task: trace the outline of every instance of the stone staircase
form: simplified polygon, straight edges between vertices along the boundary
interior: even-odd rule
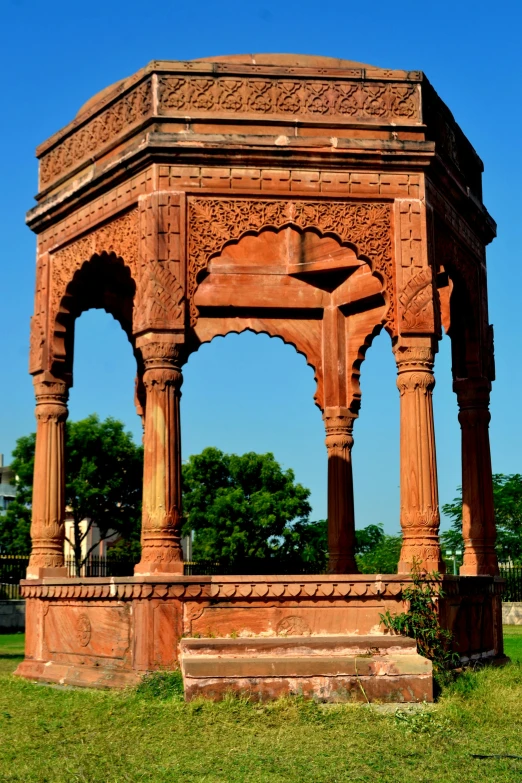
[[[183,638],[180,644],[181,662],[186,698],[193,699],[199,696],[216,700],[223,698],[228,693],[243,694],[257,700],[267,700],[290,694],[296,694],[326,702],[431,702],[433,698],[432,663],[417,653],[415,641],[406,637],[382,635],[353,636],[309,636],[230,638]]]

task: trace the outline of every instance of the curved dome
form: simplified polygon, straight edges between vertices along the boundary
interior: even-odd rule
[[[192,59],[188,62],[204,62],[233,63],[237,64],[288,67],[343,69],[350,68],[376,68],[374,66],[358,62],[325,56],[296,54],[261,53],[257,54],[223,55]],[[135,76],[134,74],[110,85],[97,93],[81,106],[75,117],[78,117],[89,110],[97,103],[112,93],[123,91],[129,79]],[[181,62],[176,60],[167,62]]]
[[[193,62],[222,62],[242,64],[273,66],[296,67],[302,67],[355,68],[373,68],[373,66],[358,62],[325,56],[314,55],[279,53],[261,53],[259,54],[249,54],[223,55],[211,57],[199,58],[195,58]]]

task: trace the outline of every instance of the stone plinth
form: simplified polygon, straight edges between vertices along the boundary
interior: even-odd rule
[[[145,672],[157,669],[176,669],[179,665],[179,645],[183,637],[238,637],[265,638],[303,636],[311,638],[349,636],[383,638],[379,615],[386,611],[399,612],[404,609],[401,593],[409,578],[398,575],[333,575],[191,577],[164,575],[156,577],[44,579],[23,582],[23,593],[27,600],[26,659],[16,670],[19,675],[43,681],[100,687],[120,687],[137,682]],[[455,632],[457,648],[463,659],[502,656],[501,610],[500,591],[503,582],[494,577],[468,578],[445,576],[443,584],[445,598],[440,601],[441,622]]]
[[[44,680],[117,687],[136,680],[147,670],[176,667],[181,636],[380,635],[380,612],[402,609],[401,591],[415,562],[441,570],[435,430],[432,402],[435,357],[443,326],[452,343],[452,370],[462,432],[464,566],[461,580],[446,577],[439,607],[442,621],[453,630],[462,659],[502,655],[489,442],[489,396],[494,375],[492,328],[488,320],[485,250],[497,230],[482,201],[482,162],[422,72],[383,69],[328,57],[260,54],[181,62],[157,61],[93,97],[67,126],[39,146],[39,193],[26,222],[37,235],[36,289],[29,358],[35,386],[37,426],[31,557],[27,585],[27,656],[18,673]],[[328,526],[329,576],[184,578],[180,539],[182,522],[180,402],[183,366],[193,352],[216,337],[248,330],[282,339],[305,357],[317,383],[313,400],[324,416],[328,473]],[[142,557],[132,579],[66,580],[63,566],[65,462],[63,448],[68,394],[73,380],[75,319],[90,308],[103,308],[123,326],[136,359],[135,402],[144,426]],[[365,355],[382,329],[390,336],[396,360],[401,401],[401,523],[404,539],[398,576],[356,575],[354,461],[362,393],[360,381]]]

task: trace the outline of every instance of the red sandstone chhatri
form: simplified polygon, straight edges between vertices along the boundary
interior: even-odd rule
[[[465,579],[446,578],[448,596],[439,609],[446,624],[455,630],[463,656],[502,655],[488,427],[493,351],[487,308],[485,248],[495,235],[495,225],[481,202],[482,162],[422,73],[384,70],[346,61],[291,55],[251,55],[185,62],[156,62],[89,100],[71,124],[40,146],[40,194],[27,222],[38,235],[37,282],[29,361],[37,398],[37,437],[32,529],[33,549],[24,590],[28,598],[27,657],[18,672],[43,679],[120,684],[151,668],[175,665],[182,632],[277,634],[278,623],[299,617],[312,635],[379,633],[379,611],[401,607],[400,587],[416,557],[429,569],[442,569],[432,395],[434,360],[443,325],[452,342],[454,383],[462,425]],[[190,353],[215,336],[248,329],[277,336],[296,347],[316,371],[316,403],[324,413],[328,465],[328,527],[331,577],[233,578],[184,578],[180,541],[181,501],[180,391],[183,365]],[[144,423],[142,558],[132,579],[121,580],[66,580],[63,565],[64,507],[64,424],[73,376],[74,319],[90,307],[103,307],[117,318],[132,343],[137,361],[136,404]],[[359,376],[366,351],[382,327],[391,335],[401,402],[401,523],[404,539],[398,577],[362,577],[355,574],[352,445],[361,399]]]

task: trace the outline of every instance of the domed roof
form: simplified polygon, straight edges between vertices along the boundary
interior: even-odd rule
[[[302,67],[311,68],[315,67],[342,68],[372,68],[373,66],[354,61],[325,56],[315,55],[276,53],[261,53],[259,54],[248,54],[224,55],[194,59],[193,62],[220,62],[257,65],[293,67]]]
[[[267,67],[344,69],[350,68],[371,69],[376,67],[370,65],[354,61],[325,56],[296,54],[261,53],[257,54],[222,55],[193,59],[188,62],[205,62],[228,63],[240,65],[261,65]],[[97,93],[81,106],[76,116],[76,118],[88,111],[97,103],[111,94],[123,91],[128,81],[137,75],[134,74],[110,85]],[[178,61],[163,61],[164,63],[171,62],[175,65]]]

